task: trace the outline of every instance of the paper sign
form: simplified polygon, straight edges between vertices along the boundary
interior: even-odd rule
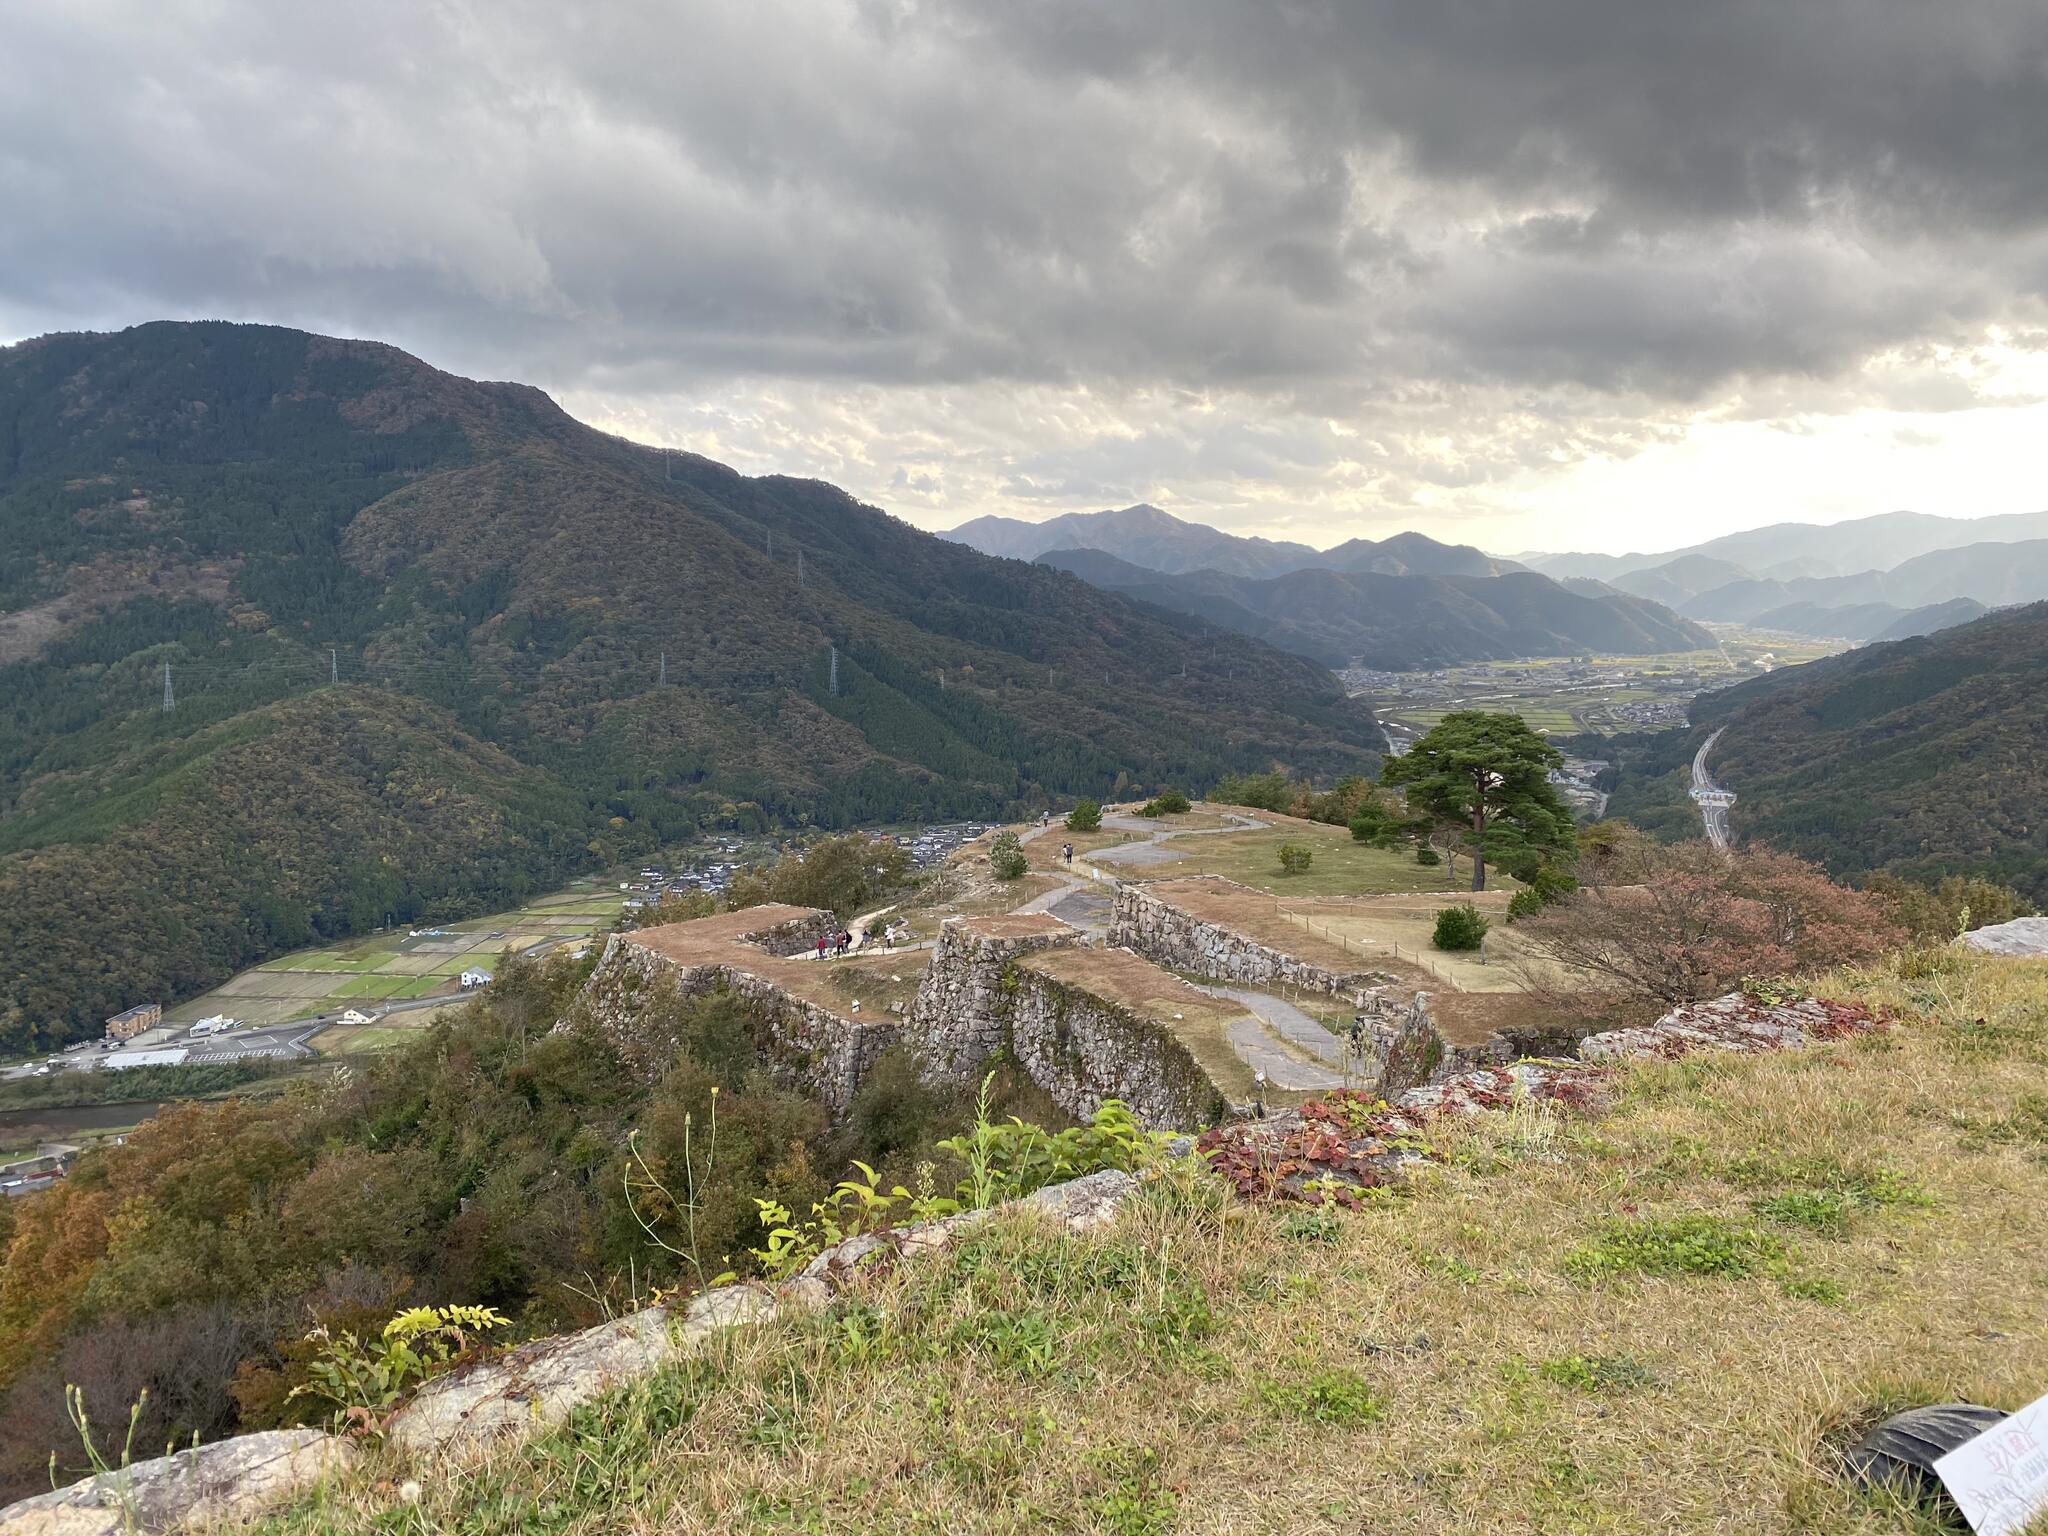
[[[1935,1461],[1935,1470],[1978,1536],[2016,1536],[2028,1522],[2048,1509],[2048,1396],[2044,1396]]]

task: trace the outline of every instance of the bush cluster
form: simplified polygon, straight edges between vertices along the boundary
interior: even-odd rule
[[[1466,952],[1479,949],[1490,927],[1488,919],[1471,903],[1462,903],[1438,911],[1431,940],[1435,948],[1448,952]]]

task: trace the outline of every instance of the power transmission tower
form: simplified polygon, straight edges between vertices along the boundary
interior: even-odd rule
[[[658,686],[665,686],[667,681],[666,674],[666,654],[664,649],[660,654],[658,669]]]
[[[166,660],[164,664],[162,710],[167,713],[174,709],[174,696],[170,661]]]
[[[829,667],[828,688],[830,695],[836,697],[839,693],[838,664],[836,646],[831,646],[829,650]]]
[[[663,448],[665,480],[672,482],[673,477],[672,470],[672,455],[669,449]]]
[[[330,682],[338,685],[338,648],[330,647]]]
[[[805,584],[805,565],[803,551],[799,548],[797,554],[797,575],[800,588]]]

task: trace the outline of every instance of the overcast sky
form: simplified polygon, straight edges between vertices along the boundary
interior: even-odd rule
[[[537,382],[587,421],[761,471],[822,476],[929,528],[990,511],[1031,517],[1145,501],[1234,530],[1326,543],[1410,527],[1500,550],[1666,548],[1760,522],[1914,509],[1960,516],[2048,508],[2040,450],[2048,435],[2048,5],[2039,0],[781,0],[651,4],[546,1],[0,0],[0,337],[209,315],[387,339],[457,372]]]

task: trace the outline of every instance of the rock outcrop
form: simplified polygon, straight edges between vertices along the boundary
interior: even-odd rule
[[[700,1293],[678,1312],[656,1305],[577,1333],[537,1340],[498,1357],[427,1381],[392,1421],[389,1439],[398,1448],[416,1453],[463,1453],[559,1424],[580,1403],[698,1349],[708,1337],[729,1328],[773,1319],[777,1309],[774,1295],[763,1287],[727,1286]]]
[[[314,1429],[263,1431],[131,1465],[0,1509],[0,1536],[120,1536],[194,1528],[219,1521],[252,1517],[351,1467],[358,1453],[352,1444]]]
[[[2008,956],[2048,956],[2048,917],[2030,916],[1980,928],[1964,934],[1957,941],[1961,946],[1989,954]]]

